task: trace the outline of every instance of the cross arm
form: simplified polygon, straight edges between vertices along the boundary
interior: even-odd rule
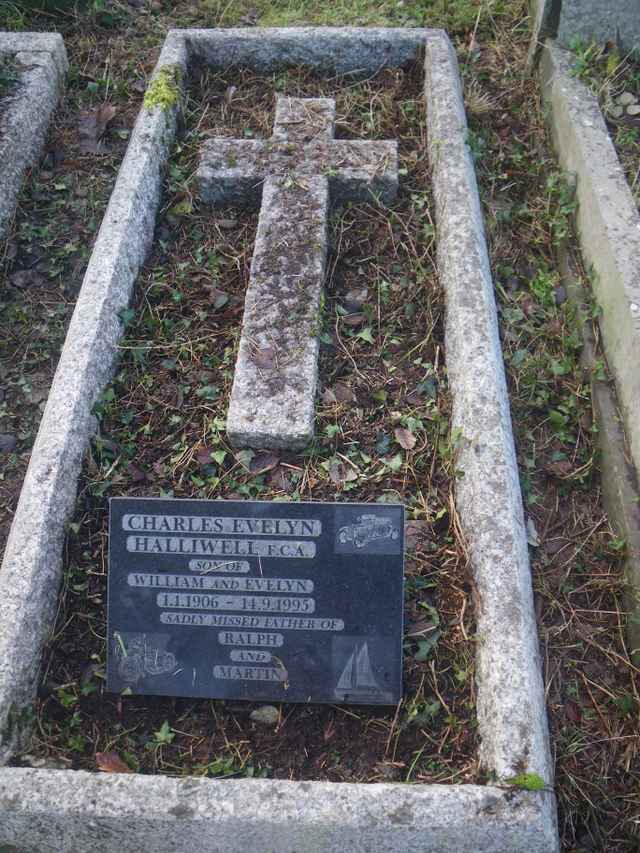
[[[335,140],[330,144],[326,173],[328,177],[333,203],[350,202],[370,202],[379,200],[384,204],[391,204],[397,195],[398,185],[398,147],[396,141],[340,140]]]
[[[202,200],[215,205],[226,205],[242,207],[259,206],[268,160],[268,143],[263,140],[239,140],[228,138],[213,138],[204,143],[201,153],[199,166],[196,173],[196,179]]]

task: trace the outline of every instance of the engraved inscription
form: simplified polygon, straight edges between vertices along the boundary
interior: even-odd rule
[[[230,666],[218,665],[213,668],[213,674],[215,679],[262,681],[285,682],[288,678],[287,670],[282,668],[228,665]]]
[[[218,642],[224,645],[244,645],[255,646],[280,647],[284,644],[284,639],[283,635],[278,633],[256,632],[221,631],[218,635]]]
[[[184,555],[237,556],[248,556],[270,558],[292,558],[313,559],[316,554],[316,543],[307,541],[286,540],[208,539],[189,537],[175,537],[136,535],[127,537],[126,550],[131,553]]]
[[[388,504],[363,505],[346,501],[330,505],[257,501],[209,501],[156,498],[112,498],[110,502],[107,650],[107,689],[112,692],[257,701],[397,704],[401,696],[403,508]]]
[[[295,519],[262,517],[250,518],[140,514],[125,514],[122,519],[122,529],[129,532],[158,533],[216,534],[263,535],[292,536],[302,537],[307,536],[319,537],[323,531],[321,521],[314,519]]]
[[[165,624],[173,624],[215,627],[257,628],[276,630],[292,630],[343,631],[345,626],[343,619],[331,618],[282,617],[274,616],[252,616],[236,614],[185,613],[161,612],[160,621]]]
[[[184,608],[210,610],[229,610],[270,612],[283,613],[313,613],[315,609],[315,600],[310,598],[296,598],[269,596],[231,596],[191,593],[159,593],[157,597],[157,604],[164,608]]]
[[[272,660],[272,656],[270,652],[247,649],[233,649],[230,653],[230,660],[239,663],[247,663],[251,664],[260,663],[270,663]]]
[[[196,572],[200,572],[204,574],[216,572],[225,573],[248,573],[250,570],[250,564],[246,561],[226,561],[204,560],[193,559],[189,561],[188,566],[191,571]]]
[[[314,589],[313,581],[304,579],[260,578],[253,577],[245,578],[226,578],[202,576],[191,576],[167,574],[135,573],[129,573],[127,582],[130,587],[156,587],[176,589],[202,589],[222,591],[272,592],[277,593],[312,593]]]

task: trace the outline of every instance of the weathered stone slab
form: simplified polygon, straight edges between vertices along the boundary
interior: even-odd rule
[[[348,75],[355,79],[373,75],[386,67],[402,67],[414,61],[424,47],[425,37],[436,31],[419,28],[366,27],[313,27],[251,28],[178,30],[195,60],[203,61],[214,70],[245,66],[262,73],[269,73],[283,68],[302,65],[327,74]]]
[[[585,44],[595,42],[603,45],[607,42],[612,42],[625,52],[640,48],[640,3],[636,0],[531,0],[531,13],[533,24],[532,54],[547,38],[555,39],[560,46],[568,47],[577,40]]]
[[[494,770],[500,778],[508,778],[525,769],[552,784],[553,774],[524,518],[494,294],[476,180],[471,155],[455,51],[445,36],[427,40],[425,92],[428,110],[428,136],[436,211],[438,272],[446,294],[446,318],[445,335],[449,385],[452,398],[452,429],[461,435],[455,465],[464,475],[456,480],[456,501],[481,602],[477,613],[479,642],[477,656],[477,715],[482,730],[480,751],[483,765]]]
[[[229,441],[238,446],[298,449],[307,445],[313,437],[320,325],[320,301],[326,266],[328,205],[349,200],[391,202],[398,191],[397,142],[343,141],[333,139],[335,106],[334,100],[278,97],[273,135],[269,141],[213,139],[204,144],[197,176],[203,199],[215,204],[250,205],[262,200],[238,354],[227,420]]]
[[[15,63],[17,76],[15,88],[6,97],[7,102],[0,120],[0,242],[4,238],[13,215],[26,170],[36,163],[40,155],[51,117],[60,97],[68,67],[67,56],[62,37],[56,33],[0,33],[0,56],[11,57]]]
[[[349,784],[324,782],[296,783],[278,780],[224,780],[23,769],[0,770],[0,843],[13,845],[7,853],[136,853],[181,853],[189,850],[216,853],[372,853],[553,853],[558,846],[544,816],[552,795],[474,785]]]

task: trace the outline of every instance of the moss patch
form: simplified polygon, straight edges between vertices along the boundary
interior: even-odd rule
[[[148,87],[144,97],[144,107],[149,110],[158,107],[164,110],[169,110],[178,103],[180,96],[180,68],[176,65],[168,65],[161,69]]]

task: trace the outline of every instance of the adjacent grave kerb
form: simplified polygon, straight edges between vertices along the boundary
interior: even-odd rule
[[[529,66],[533,62],[539,49],[547,38],[555,39],[560,46],[569,47],[576,41],[586,44],[596,42],[603,45],[608,42],[613,42],[622,52],[627,53],[640,47],[640,4],[635,0],[530,0],[532,28],[532,40],[529,52]]]
[[[329,204],[350,201],[380,201],[386,204],[394,200],[398,186],[397,141],[334,140],[335,102],[331,99],[278,97],[273,134],[270,140],[213,139],[204,145],[197,175],[203,200],[218,205],[250,205],[262,201],[227,423],[227,432],[233,445],[297,449],[306,446],[313,437],[314,413],[320,326],[320,303],[326,265]]]
[[[37,162],[44,144],[49,124],[63,88],[68,65],[67,57],[62,36],[56,33],[8,33],[0,32],[0,56],[12,56],[16,63],[18,74],[16,90],[8,95],[6,109],[0,123],[0,241],[5,237],[14,213],[25,172]]]

